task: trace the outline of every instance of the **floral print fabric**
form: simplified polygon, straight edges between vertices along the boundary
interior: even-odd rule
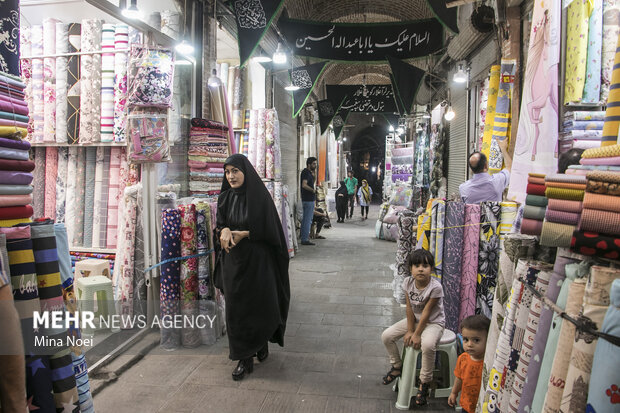
[[[199,296],[198,281],[198,258],[189,258],[181,261],[180,274],[180,287],[181,311],[184,316],[196,316],[198,309],[198,300]],[[180,206],[179,208],[181,215],[181,256],[190,256],[197,254],[196,221],[196,208],[194,204]],[[183,329],[181,338],[183,347],[195,347],[201,344],[200,332],[195,328],[188,327]]]
[[[480,220],[480,235],[478,269],[477,302],[476,313],[485,315],[490,318],[492,309],[498,271],[498,264],[500,247],[499,236],[499,225],[501,218],[501,208],[499,203],[495,202],[484,202],[480,204],[481,211]]]
[[[101,54],[83,54],[80,59],[81,71],[80,88],[81,86],[80,99],[80,120],[79,143],[89,143],[101,141],[100,128],[101,104]],[[86,52],[101,51],[102,21],[93,19],[82,20],[81,30],[82,29],[81,43],[82,51]]]
[[[127,89],[127,69],[128,53],[126,50],[129,45],[129,29],[127,25],[119,24],[115,26],[114,43],[115,52],[114,57],[114,128],[113,130],[115,142],[124,142],[126,138],[125,130],[126,128],[126,111]]]
[[[129,59],[130,81],[128,95],[128,104],[135,106],[145,106],[170,107],[172,103],[172,86],[174,71],[174,66],[173,51],[165,49],[150,49],[136,45],[132,45],[130,60]]]
[[[173,261],[162,265],[160,279],[160,303],[161,317],[173,317],[179,313],[180,291],[180,261]],[[180,257],[181,255],[181,212],[176,209],[164,209],[162,213],[161,244],[161,260]],[[170,328],[161,327],[161,347],[167,349],[179,348],[181,341],[180,331]]]

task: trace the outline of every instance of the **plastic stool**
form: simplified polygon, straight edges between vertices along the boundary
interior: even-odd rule
[[[398,389],[398,395],[395,407],[400,410],[408,410],[410,405],[411,400],[417,393],[419,389],[415,385],[418,355],[422,352],[409,346],[404,348],[403,364],[401,376],[397,380],[393,388],[394,390]],[[437,352],[443,360],[442,354],[446,356],[448,363],[442,362],[442,374],[444,378],[449,376],[449,387],[439,388],[435,390],[435,397],[447,397],[450,395],[454,382],[453,372],[457,361],[456,334],[445,328],[443,334],[437,347]]]
[[[109,261],[101,259],[85,259],[75,263],[74,276],[74,281],[82,277],[88,277],[94,275],[101,275],[105,276],[109,279],[111,279],[110,268]]]
[[[102,275],[92,275],[88,277],[82,277],[75,282],[76,292],[80,312],[95,312],[95,301],[94,297],[96,293],[96,298],[98,310],[95,314],[95,320],[98,321],[100,316],[108,316],[111,324],[112,320],[111,316],[116,314],[113,294],[112,281],[108,278]],[[83,327],[82,334],[92,336],[94,332],[87,326]],[[120,328],[111,327],[111,333],[119,332]]]

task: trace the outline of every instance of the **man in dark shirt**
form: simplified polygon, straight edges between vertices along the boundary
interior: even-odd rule
[[[301,245],[315,245],[314,243],[310,242],[309,237],[313,217],[315,201],[314,174],[313,174],[317,167],[317,159],[314,157],[309,157],[306,163],[307,167],[301,171],[301,197],[303,208],[303,216],[301,226]]]

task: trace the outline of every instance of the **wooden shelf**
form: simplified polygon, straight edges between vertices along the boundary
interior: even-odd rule
[[[72,252],[84,252],[88,253],[105,254],[116,254],[116,249],[99,248],[79,247],[71,247],[68,249]]]

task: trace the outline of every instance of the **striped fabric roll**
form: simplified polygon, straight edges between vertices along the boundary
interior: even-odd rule
[[[115,44],[115,24],[103,24],[102,29],[102,34],[101,45],[103,53],[101,59],[101,121],[100,126],[102,142],[112,142],[114,139],[114,91],[115,81],[114,77],[115,69],[115,56],[114,52]]]
[[[608,146],[618,144],[618,134],[620,123],[620,35],[619,33],[618,38],[610,87],[605,118],[605,123],[603,129],[603,136],[601,146]]]
[[[512,95],[512,91],[514,84],[514,77],[516,69],[516,60],[512,59],[502,59],[499,88],[493,125],[492,137],[490,145],[490,151],[488,160],[490,173],[495,173],[501,171],[503,164],[503,156],[498,144],[498,140],[510,139],[511,129]]]
[[[127,62],[128,56],[127,49],[129,45],[129,29],[127,25],[123,24],[118,24],[115,29],[114,40],[114,47],[115,51],[114,60],[114,142],[124,142],[126,138],[126,114],[125,105],[127,93]]]
[[[493,132],[493,127],[495,119],[495,113],[498,96],[498,91],[500,83],[500,73],[501,65],[493,65],[490,70],[489,85],[484,130],[482,145],[480,151],[486,155],[489,159],[491,148]]]

